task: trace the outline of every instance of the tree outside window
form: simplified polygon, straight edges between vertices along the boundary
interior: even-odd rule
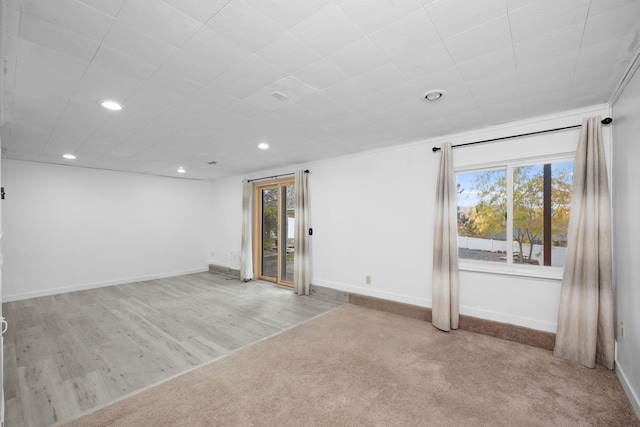
[[[562,266],[564,261],[564,249],[567,243],[567,235],[570,212],[570,203],[573,162],[564,162],[525,166],[517,166],[500,169],[458,174],[458,230],[460,238],[460,258],[480,259],[507,262],[507,253],[512,252],[512,263]],[[510,224],[512,229],[512,247],[510,252],[506,244],[506,233]],[[513,212],[509,215],[507,202],[510,192],[513,200]],[[513,186],[509,189],[508,182],[509,173],[513,178]]]

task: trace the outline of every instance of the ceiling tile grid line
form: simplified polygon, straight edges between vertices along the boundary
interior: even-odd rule
[[[206,2],[175,0],[60,0],[54,4],[35,0],[8,0],[5,32],[2,145],[5,158],[174,175],[177,162],[184,162],[190,178],[211,179],[243,171],[265,169],[416,141],[431,137],[608,102],[638,49],[640,34],[640,2],[633,0],[447,0],[307,0],[214,0]],[[429,89],[445,89],[446,95],[437,103],[423,102],[422,95]],[[124,104],[121,112],[102,111],[99,102],[110,97]],[[257,143],[265,141],[273,147],[267,153],[256,150]],[[68,151],[79,154],[72,164],[60,156]],[[224,160],[214,166],[207,164],[218,155]]]

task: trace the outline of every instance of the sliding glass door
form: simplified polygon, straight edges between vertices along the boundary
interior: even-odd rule
[[[277,180],[259,183],[255,186],[256,226],[255,230],[256,266],[255,270],[259,279],[271,281],[283,286],[293,286],[294,236],[295,213],[294,206],[294,187],[293,180],[289,179]]]

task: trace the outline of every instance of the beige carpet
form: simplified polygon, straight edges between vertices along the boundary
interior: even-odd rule
[[[549,351],[464,331],[439,332],[427,322],[351,305],[347,305],[323,316],[251,346],[210,364],[70,422],[66,426],[262,426],[305,426],[316,425],[339,426],[590,426],[640,426],[615,373],[602,368],[588,369],[553,357]]]

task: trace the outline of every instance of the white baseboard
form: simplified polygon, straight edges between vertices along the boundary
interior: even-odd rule
[[[52,295],[77,291],[124,284],[133,283],[141,281],[166,278],[208,271],[208,266],[200,268],[169,272],[150,275],[112,280],[96,282],[65,287],[61,287],[30,292],[21,293],[10,295],[4,295],[1,301],[7,302]]]
[[[431,299],[414,297],[405,295],[358,286],[318,279],[312,279],[311,284],[329,288],[344,291],[351,293],[374,297],[424,307],[431,307],[432,303]]]
[[[553,333],[557,333],[557,324],[550,322],[518,316],[511,314],[491,311],[468,306],[460,305],[460,314],[493,321],[520,326],[541,331]]]
[[[633,385],[629,381],[624,369],[624,368],[616,358],[615,366],[615,370],[622,385],[631,403],[638,418],[640,418],[640,391],[634,389]]]
[[[557,327],[555,323],[534,319],[527,318],[506,313],[495,312],[468,306],[460,305],[460,312],[461,314],[483,319],[509,324],[516,325],[547,332],[556,333]],[[374,297],[430,308],[432,307],[432,299],[420,298],[358,286],[318,279],[312,279],[312,284],[325,287],[362,295]]]

